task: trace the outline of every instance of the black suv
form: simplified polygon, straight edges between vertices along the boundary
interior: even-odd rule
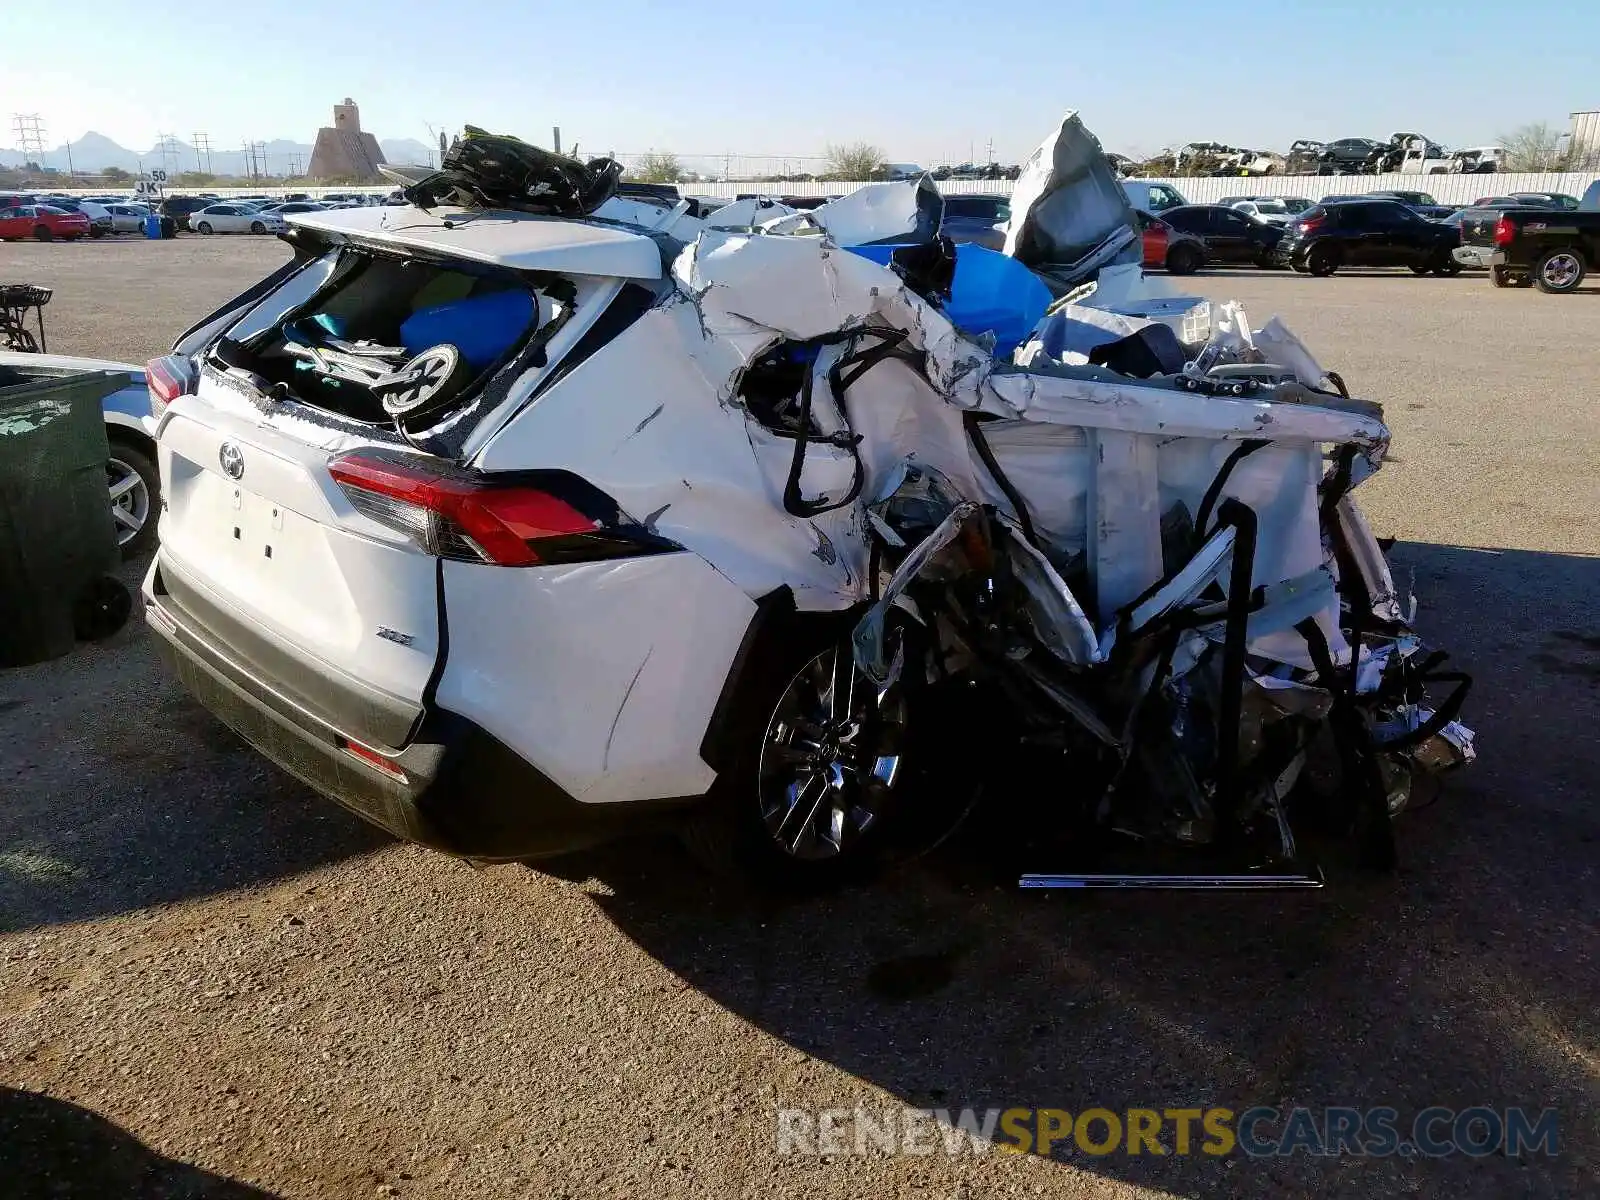
[[[213,204],[215,200],[196,196],[176,195],[167,197],[161,201],[157,210],[159,215],[172,218],[178,229],[189,230],[189,217],[194,213]]]
[[[1407,266],[1418,276],[1431,272],[1442,275],[1457,275],[1463,267],[1451,255],[1460,242],[1460,229],[1455,225],[1426,219],[1396,200],[1362,200],[1318,204],[1290,222],[1277,248],[1278,259],[1294,269],[1317,276],[1330,276],[1342,266],[1363,267]]]
[[[1284,234],[1283,228],[1256,220],[1234,209],[1218,205],[1186,205],[1164,210],[1160,218],[1182,232],[1194,235],[1204,243],[1207,261],[1214,263],[1252,263],[1265,268],[1279,265],[1274,253]]]

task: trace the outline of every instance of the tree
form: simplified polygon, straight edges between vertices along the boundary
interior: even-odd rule
[[[846,145],[829,144],[825,151],[828,164],[828,178],[841,181],[863,181],[870,180],[884,173],[886,166],[883,152],[877,147],[865,142],[858,142]]]
[[[664,152],[660,153],[651,152],[643,156],[638,166],[630,174],[637,181],[651,183],[677,183],[684,173],[676,155]]]
[[[202,186],[215,184],[218,178],[212,173],[194,171],[179,172],[171,182],[179,186]],[[109,171],[106,175],[109,179]]]
[[[1509,134],[1502,135],[1500,141],[1506,153],[1505,170],[1510,171],[1552,171],[1564,169],[1563,156],[1559,151],[1560,135],[1550,124],[1541,121],[1522,126]]]
[[[104,169],[101,174],[105,181],[110,184],[123,184],[131,181],[132,177],[128,171],[119,167],[112,166]]]

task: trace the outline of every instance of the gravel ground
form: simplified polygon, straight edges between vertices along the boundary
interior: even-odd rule
[[[1401,1196],[1572,1197],[1600,1192],[1596,806],[1600,710],[1600,412],[1588,391],[1600,374],[1594,291],[1563,299],[1491,288],[1482,276],[1418,280],[1403,272],[1343,273],[1331,280],[1245,272],[1198,277],[1197,288],[1281,315],[1355,391],[1386,403],[1398,458],[1359,494],[1402,572],[1414,571],[1425,632],[1479,680],[1466,716],[1480,732],[1480,763],[1401,827],[1402,870],[1383,880],[1340,869],[1324,892],[1295,896],[1023,895],[997,883],[972,838],[878,884],[798,906],[755,908],[710,886],[669,843],[639,842],[550,867],[475,869],[379,836],[269,767],[177,691],[138,624],[65,660],[0,675],[0,1185],[6,1196],[579,1197]],[[774,1108],[1249,1106],[1393,1105],[1403,1121],[1427,1105],[1558,1108],[1559,1157],[1412,1159],[1072,1156],[778,1157]],[[283,259],[273,239],[0,246],[0,278],[52,284],[51,349],[138,360],[164,350],[179,330]]]

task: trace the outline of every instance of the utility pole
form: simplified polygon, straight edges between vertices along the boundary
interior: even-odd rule
[[[553,126],[553,152],[558,155],[561,153],[561,130],[559,125]]]
[[[211,146],[208,134],[201,132],[192,133],[196,155],[196,161],[197,171],[209,174],[213,173],[212,169]]]

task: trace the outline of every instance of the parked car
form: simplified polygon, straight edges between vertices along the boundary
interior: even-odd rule
[[[70,212],[44,204],[18,206],[0,209],[0,241],[14,241],[28,239],[46,242],[54,240],[72,241],[91,234],[90,218],[82,212]]]
[[[973,243],[995,250],[1003,249],[1005,238],[1005,226],[1010,217],[1009,199],[1003,195],[977,194],[951,194],[944,196],[944,213],[941,231],[956,243]]]
[[[1372,158],[1388,149],[1388,143],[1373,139],[1356,137],[1340,139],[1323,144],[1318,157],[1318,173],[1323,175],[1367,173]]]
[[[113,223],[110,214],[105,207],[90,200],[70,197],[68,198],[52,198],[48,206],[67,212],[81,213],[89,219],[91,237],[101,237],[113,232]]]
[[[1122,186],[1131,204],[1135,210],[1158,215],[1165,210],[1188,204],[1187,199],[1175,188],[1170,185],[1140,180],[1123,180]]]
[[[1280,197],[1272,196],[1228,196],[1217,202],[1220,206],[1232,208],[1246,215],[1268,224],[1285,225],[1293,214]]]
[[[1223,264],[1251,263],[1264,267],[1276,266],[1275,249],[1283,235],[1283,228],[1250,217],[1233,208],[1220,205],[1188,205],[1167,210],[1161,214],[1163,220],[1182,232],[1193,235],[1203,243],[1207,262]]]
[[[1314,206],[1316,202],[1307,197],[1295,196],[1283,196],[1277,197],[1285,206],[1292,216],[1301,213]]]
[[[117,203],[106,206],[112,222],[112,230],[116,233],[142,233],[150,212],[148,208],[140,205]]]
[[[152,412],[146,374],[142,368],[127,363],[47,354],[0,351],[0,375],[9,367],[25,372],[42,367],[52,371],[126,372],[128,384],[103,399],[102,406],[110,452],[106,472],[111,513],[123,558],[132,558],[147,552],[154,545],[160,502],[160,485],[154,442],[156,423]]]
[[[1200,270],[1206,260],[1206,249],[1203,241],[1192,234],[1182,232],[1161,218],[1136,209],[1136,216],[1141,230],[1143,254],[1142,264],[1145,269],[1163,269],[1173,275],[1188,275]]]
[[[1449,216],[1454,210],[1453,205],[1441,205],[1428,193],[1416,191],[1381,190],[1365,194],[1368,199],[1390,199],[1398,201],[1419,214],[1430,219],[1436,219]]]
[[[1462,246],[1455,252],[1458,261],[1488,267],[1494,287],[1536,287],[1549,294],[1565,294],[1579,289],[1589,271],[1600,263],[1600,182],[1590,186],[1578,210],[1566,211],[1526,207],[1477,209],[1461,223]]]
[[[326,206],[312,201],[290,201],[266,207],[261,211],[282,216],[298,213],[323,211]]]
[[[1407,266],[1416,274],[1454,275],[1463,268],[1451,255],[1462,239],[1459,230],[1450,224],[1426,219],[1397,201],[1362,199],[1317,205],[1289,223],[1277,248],[1277,260],[1295,269],[1317,276],[1330,276],[1342,267],[1376,267]]]
[[[210,206],[190,214],[190,225],[197,232],[205,236],[214,233],[248,233],[261,234],[282,232],[286,227],[282,217],[274,213],[257,211],[247,206],[229,203]]]
[[[1564,193],[1550,192],[1516,192],[1509,195],[1511,199],[1521,205],[1550,208],[1557,210],[1574,211],[1580,208],[1581,202],[1579,198]]]
[[[172,218],[178,230],[187,230],[191,228],[191,215],[219,201],[203,196],[174,195],[163,198],[157,209],[158,215]]]

